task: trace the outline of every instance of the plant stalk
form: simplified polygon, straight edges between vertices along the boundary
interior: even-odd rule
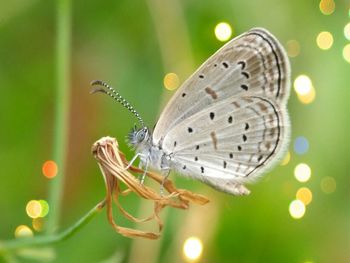
[[[58,164],[58,174],[51,180],[49,190],[49,199],[50,211],[47,224],[48,233],[52,233],[57,229],[61,212],[61,204],[63,189],[64,177],[66,165],[65,159],[67,146],[69,102],[70,102],[69,94],[70,88],[70,56],[71,52],[70,48],[71,36],[71,0],[57,0],[57,4],[56,8],[57,12],[56,32],[57,30],[56,43],[56,91],[55,114],[54,140],[53,151],[53,160]]]
[[[62,232],[57,234],[52,234],[27,238],[18,238],[13,240],[5,241],[0,241],[0,255],[5,254],[14,250],[31,247],[38,246],[46,246],[61,242],[71,237],[84,226],[91,221],[94,216],[103,208],[105,204],[105,199],[99,203],[86,214],[81,218],[74,224]]]

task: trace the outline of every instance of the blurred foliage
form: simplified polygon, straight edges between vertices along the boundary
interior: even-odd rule
[[[301,46],[299,55],[291,59],[293,80],[302,73],[310,77],[316,90],[316,101],[307,105],[301,104],[293,89],[289,103],[292,124],[291,161],[285,166],[278,166],[257,184],[250,187],[253,193],[247,197],[234,197],[219,193],[201,184],[174,175],[178,185],[208,195],[212,202],[205,207],[193,207],[188,211],[168,211],[163,214],[165,221],[165,232],[160,241],[130,240],[118,235],[110,228],[104,213],[98,216],[75,236],[56,246],[55,262],[139,262],[183,262],[182,245],[187,237],[195,235],[203,240],[203,252],[200,262],[350,262],[349,201],[349,136],[350,66],[342,56],[343,47],[350,42],[344,37],[343,28],[349,21],[350,1],[335,1],[335,12],[329,15],[321,14],[318,1],[280,1],[276,0],[226,1],[162,1],[158,0],[136,1],[91,1],[75,0],[73,4],[71,95],[67,164],[61,221],[61,228],[69,226],[100,200],[106,194],[102,178],[90,151],[92,143],[101,137],[109,135],[118,138],[121,148],[131,160],[133,155],[124,142],[125,135],[136,121],[129,112],[104,96],[89,96],[89,82],[94,79],[103,79],[111,84],[136,107],[148,124],[152,128],[165,101],[173,94],[163,88],[163,76],[169,72],[176,72],[182,82],[208,57],[222,45],[214,36],[215,25],[222,21],[229,22],[236,35],[256,26],[268,28],[285,46],[288,40],[297,40]],[[0,2],[0,77],[1,81],[0,128],[1,143],[0,158],[2,169],[0,188],[1,195],[0,202],[1,215],[0,240],[11,239],[17,226],[23,224],[31,226],[31,220],[25,213],[26,202],[33,199],[48,199],[48,181],[41,173],[41,165],[52,157],[55,92],[56,81],[55,77],[56,7],[54,1],[14,0]],[[313,194],[313,201],[307,206],[305,216],[295,221],[290,215],[287,208],[301,186],[309,187]],[[311,180],[305,183],[298,182],[293,175],[294,167],[301,162],[307,163],[312,169]],[[328,50],[321,50],[316,44],[316,37],[322,30],[333,33],[334,45]],[[306,136],[311,146],[305,155],[296,155],[293,150],[293,142],[297,136]],[[146,207],[137,197],[121,200],[131,213],[140,214]],[[327,195],[321,190],[320,183],[327,176],[333,177],[336,182],[336,191]],[[117,218],[120,224],[131,225],[126,220]],[[163,51],[172,44],[171,53]],[[168,55],[173,57],[166,63]]]

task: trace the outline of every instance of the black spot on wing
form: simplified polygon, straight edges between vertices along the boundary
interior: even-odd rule
[[[240,61],[236,64],[240,65],[242,70],[246,67],[246,63],[244,61]]]
[[[210,114],[209,115],[211,120],[213,120],[215,116],[214,112],[210,112]]]
[[[246,91],[248,90],[248,86],[244,84],[243,85],[242,83],[241,88]]]
[[[250,77],[249,73],[248,73],[244,71],[241,72],[241,73],[245,78],[249,79]]]

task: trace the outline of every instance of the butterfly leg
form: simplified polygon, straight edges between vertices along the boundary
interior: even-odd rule
[[[164,176],[160,187],[160,195],[163,196],[164,194],[164,184],[168,177],[169,177],[170,173],[170,169],[164,172],[163,173]]]
[[[144,183],[145,178],[148,170],[149,158],[146,158],[146,162],[144,168],[143,167],[144,172],[143,172],[140,182],[142,186]],[[140,161],[141,167],[142,165]]]
[[[139,162],[138,167],[139,169],[144,171],[143,164],[142,162]],[[144,174],[143,176],[144,172],[142,175],[138,175],[138,178],[141,184],[142,179],[143,181]]]
[[[128,164],[124,169],[127,170],[131,167],[134,162],[141,154],[142,153],[137,153],[131,160]]]

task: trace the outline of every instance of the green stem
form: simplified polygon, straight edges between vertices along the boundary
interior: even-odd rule
[[[56,28],[57,32],[56,41],[56,78],[57,83],[56,90],[55,115],[55,120],[53,154],[53,160],[57,163],[59,171],[56,177],[51,180],[49,192],[49,197],[50,213],[48,217],[47,228],[49,233],[53,233],[58,226],[61,209],[61,202],[63,189],[64,173],[66,167],[65,162],[67,144],[68,122],[70,75],[70,62],[71,22],[71,4],[70,0],[57,0],[57,23]]]
[[[79,230],[89,222],[97,213],[101,211],[105,204],[105,201],[102,201],[98,204],[85,215],[81,218],[73,225],[62,232],[57,234],[53,234],[41,236],[37,236],[32,238],[19,238],[14,240],[4,241],[0,241],[0,254],[6,254],[11,251],[23,248],[31,247],[36,246],[45,246],[54,244],[65,240],[69,238],[75,234]]]

